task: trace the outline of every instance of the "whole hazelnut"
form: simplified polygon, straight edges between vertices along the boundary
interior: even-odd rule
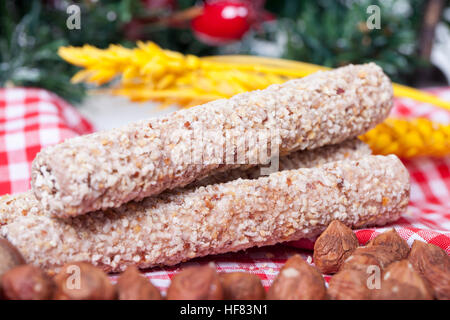
[[[373,299],[378,299],[389,300],[387,299],[404,300],[410,299],[419,300],[429,300],[433,298],[432,291],[427,282],[421,277],[419,273],[414,270],[411,264],[407,259],[392,263],[385,271],[381,283],[381,289],[373,289],[372,296]]]
[[[365,272],[369,266],[377,266],[381,269],[380,263],[377,258],[376,258],[372,255],[361,252],[360,253],[358,252],[357,254],[353,254],[348,258],[345,260],[340,269],[340,271],[345,270],[357,270]]]
[[[382,282],[382,287],[379,289],[374,289],[371,293],[371,300],[424,300],[423,295],[419,288],[412,285],[405,283],[403,283],[393,280],[387,281]]]
[[[248,273],[242,272],[234,272],[230,273],[224,273],[220,274],[220,278],[223,290],[225,300],[260,300],[265,299],[265,290],[261,282],[261,279],[256,275]]]
[[[141,275],[138,269],[134,266],[130,266],[118,278],[116,287],[118,295],[118,300],[161,300],[162,298],[160,293],[158,289],[147,279]]]
[[[394,228],[392,229],[380,234],[372,240],[367,244],[368,247],[375,246],[386,246],[392,253],[395,259],[395,260],[399,260],[406,259],[409,253],[410,249],[406,241],[400,237]]]
[[[219,300],[223,299],[223,292],[220,280],[215,268],[213,265],[207,265],[205,266],[199,266],[189,267],[174,276],[167,291],[167,300]]]
[[[408,258],[414,269],[422,275],[426,279],[433,290],[436,298],[442,300],[450,300],[450,258],[444,250],[437,246],[416,240],[413,244]]]
[[[360,270],[365,272],[369,266],[378,266],[382,270],[397,259],[395,255],[387,246],[367,246],[365,247],[360,247],[354,250],[350,257],[346,259],[342,265],[340,270],[352,269],[356,270]]]
[[[305,262],[300,255],[295,255],[290,258],[281,269],[278,275],[269,289],[267,295],[267,300],[322,300],[326,298],[326,289],[324,279],[317,269]]]
[[[52,279],[43,271],[39,268],[31,265],[20,265],[4,273],[1,280],[3,289],[3,294],[6,299],[13,300],[46,300],[52,297],[54,286]]]
[[[335,300],[365,300],[369,299],[370,295],[370,291],[368,285],[367,286],[368,275],[365,271],[354,269],[348,269],[340,271],[331,278],[329,283],[328,292],[330,299]]]
[[[7,271],[19,265],[25,264],[25,260],[17,248],[12,245],[7,239],[0,238],[0,277]]]
[[[55,276],[54,280],[56,284],[54,299],[59,300],[110,300],[115,299],[116,295],[115,289],[107,276],[103,271],[89,263],[85,262],[74,262],[72,263],[68,263],[62,267],[59,273]]]
[[[338,220],[333,220],[324,232],[319,236],[314,245],[314,252],[313,257],[315,266],[323,273],[328,274],[335,273],[339,270],[341,265],[351,254],[358,246],[359,244],[358,240],[352,230]]]

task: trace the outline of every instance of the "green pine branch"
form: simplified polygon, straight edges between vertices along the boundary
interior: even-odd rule
[[[40,1],[15,1],[7,0],[0,3],[0,86],[12,85],[16,86],[39,87],[52,91],[69,101],[75,103],[80,102],[85,95],[86,87],[82,84],[72,84],[69,79],[76,72],[77,68],[65,62],[57,55],[57,51],[60,46],[74,45],[76,46],[88,43],[101,47],[105,47],[111,43],[120,43],[124,41],[122,30],[123,25],[131,19],[134,13],[139,7],[138,0],[112,1],[102,1],[101,6],[87,1],[78,2],[81,8],[81,30],[69,30],[66,26],[67,15],[64,8],[51,7],[51,0],[48,5]],[[108,11],[117,13],[115,19],[108,18]]]

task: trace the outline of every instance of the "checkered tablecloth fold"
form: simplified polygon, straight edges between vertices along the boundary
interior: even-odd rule
[[[22,192],[30,188],[29,182],[30,178],[31,163],[37,153],[43,147],[55,144],[67,138],[92,132],[94,127],[85,119],[69,104],[55,95],[45,90],[32,88],[12,88],[10,89],[0,89],[0,194]]]

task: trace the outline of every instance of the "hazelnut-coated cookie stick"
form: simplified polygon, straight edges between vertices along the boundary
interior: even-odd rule
[[[234,251],[316,236],[322,232],[332,220],[338,220],[351,227],[376,226],[395,221],[408,205],[410,188],[408,171],[396,156],[370,156],[357,160],[332,162],[319,167],[280,171],[254,180],[240,179],[225,183],[167,193],[147,198],[140,202],[130,202],[118,208],[95,212],[69,219],[54,219],[40,209],[39,204],[30,193],[3,199],[4,203],[0,207],[0,215],[16,215],[11,220],[1,219],[0,233],[19,249],[27,261],[44,268],[55,269],[69,261],[88,261],[108,271],[122,271],[129,265],[136,265],[142,268],[160,265],[173,265],[197,257]]]
[[[319,166],[329,162],[344,160],[356,160],[371,154],[372,152],[369,146],[357,138],[354,138],[335,145],[328,145],[316,149],[304,151],[296,151],[284,156],[280,157],[279,162],[279,171],[303,168],[309,168]],[[261,166],[257,166],[249,168],[241,167],[231,170],[218,172],[190,184],[186,188],[190,188],[218,183],[222,183],[238,179],[255,179],[261,176]]]
[[[357,138],[347,140],[339,144],[321,147],[313,150],[303,151],[297,151],[279,158],[279,171],[304,168],[309,168],[319,166],[329,162],[333,162],[343,160],[357,160],[372,153],[371,149],[368,145]],[[194,182],[185,187],[185,189],[192,189],[207,185],[227,182],[239,179],[258,179],[261,175],[260,166],[248,168],[238,168],[224,172],[220,172]],[[18,216],[21,216],[21,208],[18,209],[15,204],[22,204],[29,200],[35,204],[37,200],[31,190],[21,194],[11,195],[5,195],[0,198],[0,226],[9,223]],[[31,211],[37,212],[38,206]],[[48,212],[44,210],[40,212]],[[10,206],[10,203],[14,204]]]
[[[217,100],[200,106],[178,111],[167,116],[133,123],[121,128],[69,139],[60,144],[46,148],[37,155],[32,166],[32,190],[46,211],[55,216],[74,216],[97,210],[117,207],[132,200],[139,200],[166,190],[185,186],[194,181],[220,171],[232,169],[244,164],[267,163],[274,154],[260,151],[268,142],[255,143],[258,133],[269,135],[271,148],[284,155],[297,150],[314,149],[325,145],[336,144],[364,133],[387,117],[392,105],[392,86],[390,80],[377,65],[371,63],[364,65],[351,65],[330,71],[321,71],[306,77],[271,86],[266,89],[240,94],[228,99]],[[253,162],[257,154],[259,159]],[[223,147],[222,152],[216,147]]]

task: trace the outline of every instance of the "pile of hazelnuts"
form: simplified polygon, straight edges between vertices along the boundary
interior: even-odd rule
[[[314,267],[305,261],[300,255],[294,255],[288,259],[267,291],[257,275],[243,272],[217,273],[213,264],[185,268],[174,276],[165,296],[132,265],[117,278],[116,284],[112,284],[108,276],[100,269],[86,262],[75,262],[64,265],[56,275],[50,275],[36,266],[26,264],[20,252],[5,239],[0,239],[0,298],[18,300],[68,299],[81,300],[109,300],[113,299],[126,300],[257,300],[266,299],[270,300],[377,299],[450,299],[450,259],[446,252],[437,246],[419,241],[414,242],[411,249],[394,229],[384,232],[373,239],[365,246],[360,246],[354,232],[339,221],[333,221],[314,243]],[[322,274],[333,274],[327,288]]]

